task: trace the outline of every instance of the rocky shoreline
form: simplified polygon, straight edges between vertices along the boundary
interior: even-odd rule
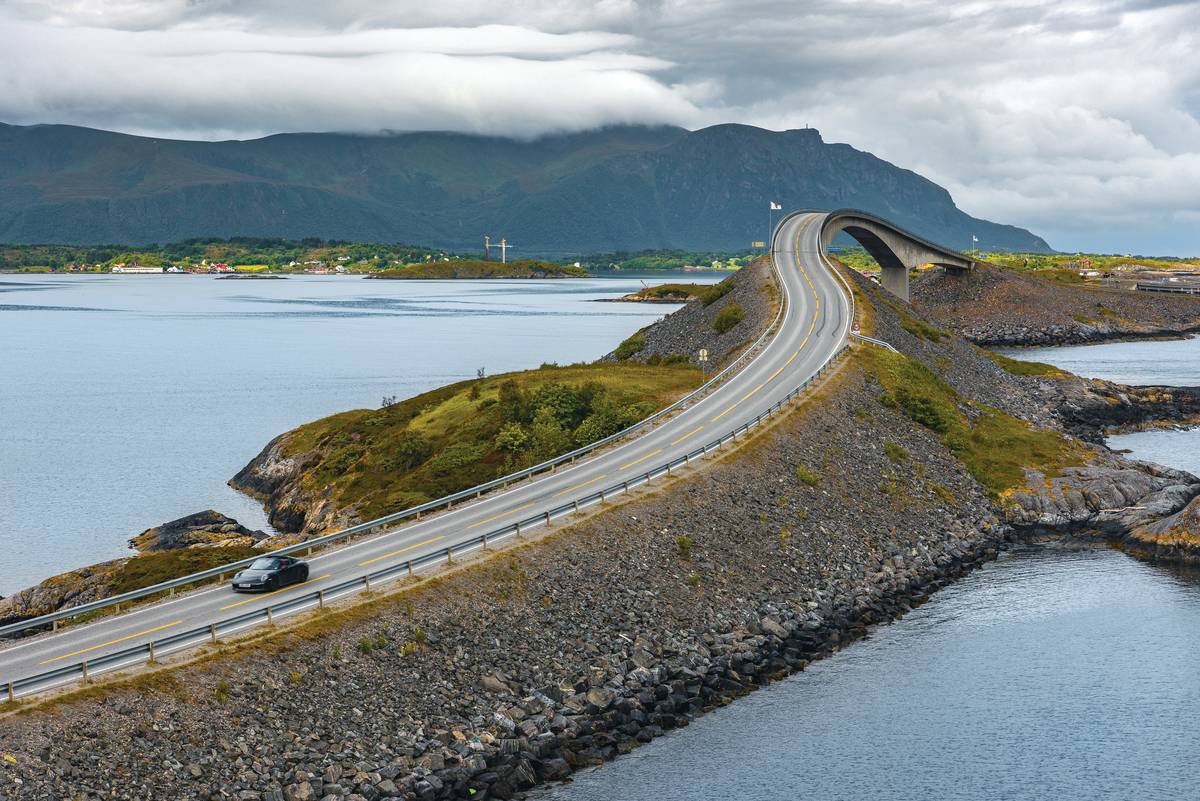
[[[1085,463],[1049,474],[1027,469],[1025,485],[993,500],[932,429],[903,412],[861,360],[850,359],[817,395],[731,454],[665,486],[548,533],[542,539],[358,607],[328,613],[268,641],[199,664],[9,719],[0,735],[0,750],[16,760],[0,766],[0,798],[238,799],[244,801],[508,798],[621,754],[772,680],[788,675],[919,604],[927,595],[995,554],[1018,535],[1050,529],[1128,540],[1142,530],[1166,543],[1192,522],[1200,478],[1123,458],[1097,445],[1084,449]],[[933,336],[907,322],[888,303],[874,302],[873,335],[884,338],[955,390],[964,404],[986,405],[1047,429],[1093,435],[1127,418],[1190,409],[1189,398],[1167,392],[1134,393],[1073,378],[1024,377],[1008,373],[960,338]],[[675,319],[646,337],[664,348],[688,334]],[[880,301],[879,289],[859,280],[863,300]]]

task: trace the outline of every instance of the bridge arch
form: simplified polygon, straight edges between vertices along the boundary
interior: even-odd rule
[[[827,213],[822,222],[822,247],[827,250],[838,235],[844,233],[856,240],[881,266],[881,285],[905,301],[909,301],[909,270],[925,264],[934,264],[956,272],[964,272],[973,269],[974,260],[969,256],[934,243],[869,213],[854,209],[842,209]]]

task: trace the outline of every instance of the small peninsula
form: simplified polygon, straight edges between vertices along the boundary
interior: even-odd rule
[[[589,273],[582,268],[571,265],[562,265],[544,261],[529,259],[506,262],[498,262],[473,259],[454,259],[416,263],[371,273],[366,278],[379,279],[442,280],[453,279],[513,279],[528,278],[532,279],[588,277]]]

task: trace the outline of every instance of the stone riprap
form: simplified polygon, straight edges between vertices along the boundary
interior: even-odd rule
[[[1178,296],[1067,285],[991,265],[963,275],[934,269],[921,274],[912,284],[912,304],[931,319],[978,344],[990,346],[1051,346],[1127,339],[1177,337],[1200,331],[1200,297]]]
[[[0,731],[0,750],[14,759],[0,764],[0,794],[9,798],[202,799],[503,799],[615,756],[839,647],[873,624],[891,619],[1002,546],[1012,533],[981,487],[933,433],[884,402],[879,381],[852,358],[811,398],[734,452],[658,488],[547,534],[541,539],[396,594],[341,612],[327,612],[295,630],[220,657],[7,719]],[[974,347],[953,338],[932,340],[910,334],[901,316],[866,281],[859,284],[875,304],[875,332],[940,374],[963,397],[1056,425],[1053,387],[1003,372]]]

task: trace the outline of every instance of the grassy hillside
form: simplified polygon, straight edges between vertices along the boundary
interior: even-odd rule
[[[330,501],[339,508],[356,509],[361,520],[373,518],[481,483],[511,471],[537,463],[614,433],[675,400],[701,382],[701,372],[687,365],[597,364],[562,367],[547,364],[543,368],[456,383],[376,410],[355,410],[306,424],[284,436],[281,444],[284,454],[306,465],[298,481],[299,496]]]
[[[502,263],[493,261],[454,259],[416,263],[374,272],[370,277],[384,279],[453,279],[550,278],[587,277],[589,272],[578,267],[528,259]]]

